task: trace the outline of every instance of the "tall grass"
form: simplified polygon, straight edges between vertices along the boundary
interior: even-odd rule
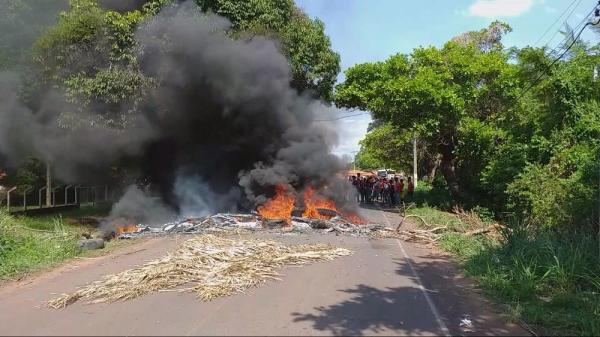
[[[80,253],[76,243],[78,236],[78,231],[67,227],[60,217],[55,218],[47,224],[45,229],[37,228],[21,218],[16,218],[9,215],[5,211],[0,211],[0,279],[10,277],[17,274],[35,270],[41,267],[52,265],[68,258],[76,256]]]
[[[547,333],[555,333],[571,335],[600,335],[600,260],[598,256],[598,243],[592,236],[576,233],[561,236],[551,233],[540,233],[535,235],[517,227],[512,234],[507,235],[505,243],[501,245],[489,245],[466,260],[465,268],[469,274],[476,276],[489,294],[512,305],[517,315],[520,315],[530,323],[548,329]]]
[[[483,290],[491,297],[506,305],[511,316],[525,321],[545,334],[578,335],[600,335],[600,259],[598,255],[598,242],[594,235],[587,233],[570,233],[534,232],[521,225],[515,225],[503,233],[503,237],[499,240],[482,237],[467,236],[460,233],[469,224],[458,224],[456,216],[430,208],[420,208],[412,211],[434,224],[446,224],[449,228],[440,241],[440,246],[455,255],[461,262],[467,274],[474,277]]]

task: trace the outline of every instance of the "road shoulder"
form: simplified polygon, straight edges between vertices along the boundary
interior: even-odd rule
[[[510,322],[508,317],[503,313],[498,305],[488,300],[483,296],[473,280],[465,276],[461,271],[459,265],[450,254],[444,252],[435,245],[399,241],[412,262],[412,266],[405,262],[399,261],[400,272],[408,276],[413,268],[418,276],[418,280],[427,291],[443,321],[452,335],[479,336],[507,335],[511,336],[516,335],[531,336],[529,332],[517,324]],[[362,209],[362,215],[368,219],[395,228],[401,219],[395,212],[378,209]],[[412,220],[408,219],[401,225],[404,229],[418,227]]]

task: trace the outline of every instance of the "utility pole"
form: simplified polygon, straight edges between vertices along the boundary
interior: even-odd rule
[[[598,159],[597,157],[598,163],[598,208],[598,234],[597,232],[598,240],[598,253],[600,258],[600,148],[599,146],[598,153]],[[596,82],[598,78],[598,69],[596,65],[595,64],[592,73],[594,83],[595,82]],[[600,0],[598,4],[599,8],[598,6],[595,11],[595,16],[596,18],[600,17],[600,4]],[[599,24],[600,22],[599,22],[594,24],[593,25]]]
[[[47,208],[52,206],[52,190],[51,173],[51,169],[50,164],[47,160],[46,165],[46,204]]]
[[[413,131],[413,183],[415,188],[417,187],[418,173],[418,169],[417,164],[418,166],[417,153],[417,140],[416,133],[417,132]]]

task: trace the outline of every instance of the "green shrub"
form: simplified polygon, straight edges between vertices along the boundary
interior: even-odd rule
[[[575,226],[587,225],[591,222],[597,200],[597,187],[586,183],[582,181],[580,172],[576,172],[567,177],[554,171],[551,165],[530,165],[521,176],[508,186],[510,201],[509,207],[534,224],[546,228],[563,228],[570,225]]]
[[[413,201],[418,206],[431,206],[443,209],[451,209],[453,203],[451,195],[443,177],[437,177],[432,184],[426,181],[419,181],[415,190]]]

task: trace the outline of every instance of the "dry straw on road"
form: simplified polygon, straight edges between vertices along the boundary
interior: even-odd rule
[[[94,303],[125,301],[156,291],[174,290],[195,292],[200,299],[207,301],[255,287],[269,279],[279,279],[276,269],[287,265],[298,266],[321,261],[331,261],[338,257],[353,254],[349,250],[322,244],[287,246],[274,241],[250,240],[236,240],[210,235],[203,235],[191,239],[185,242],[173,253],[135,268],[113,275],[106,276],[101,280],[90,284],[70,294],[64,294],[48,303],[52,308],[63,308],[81,299]]]

